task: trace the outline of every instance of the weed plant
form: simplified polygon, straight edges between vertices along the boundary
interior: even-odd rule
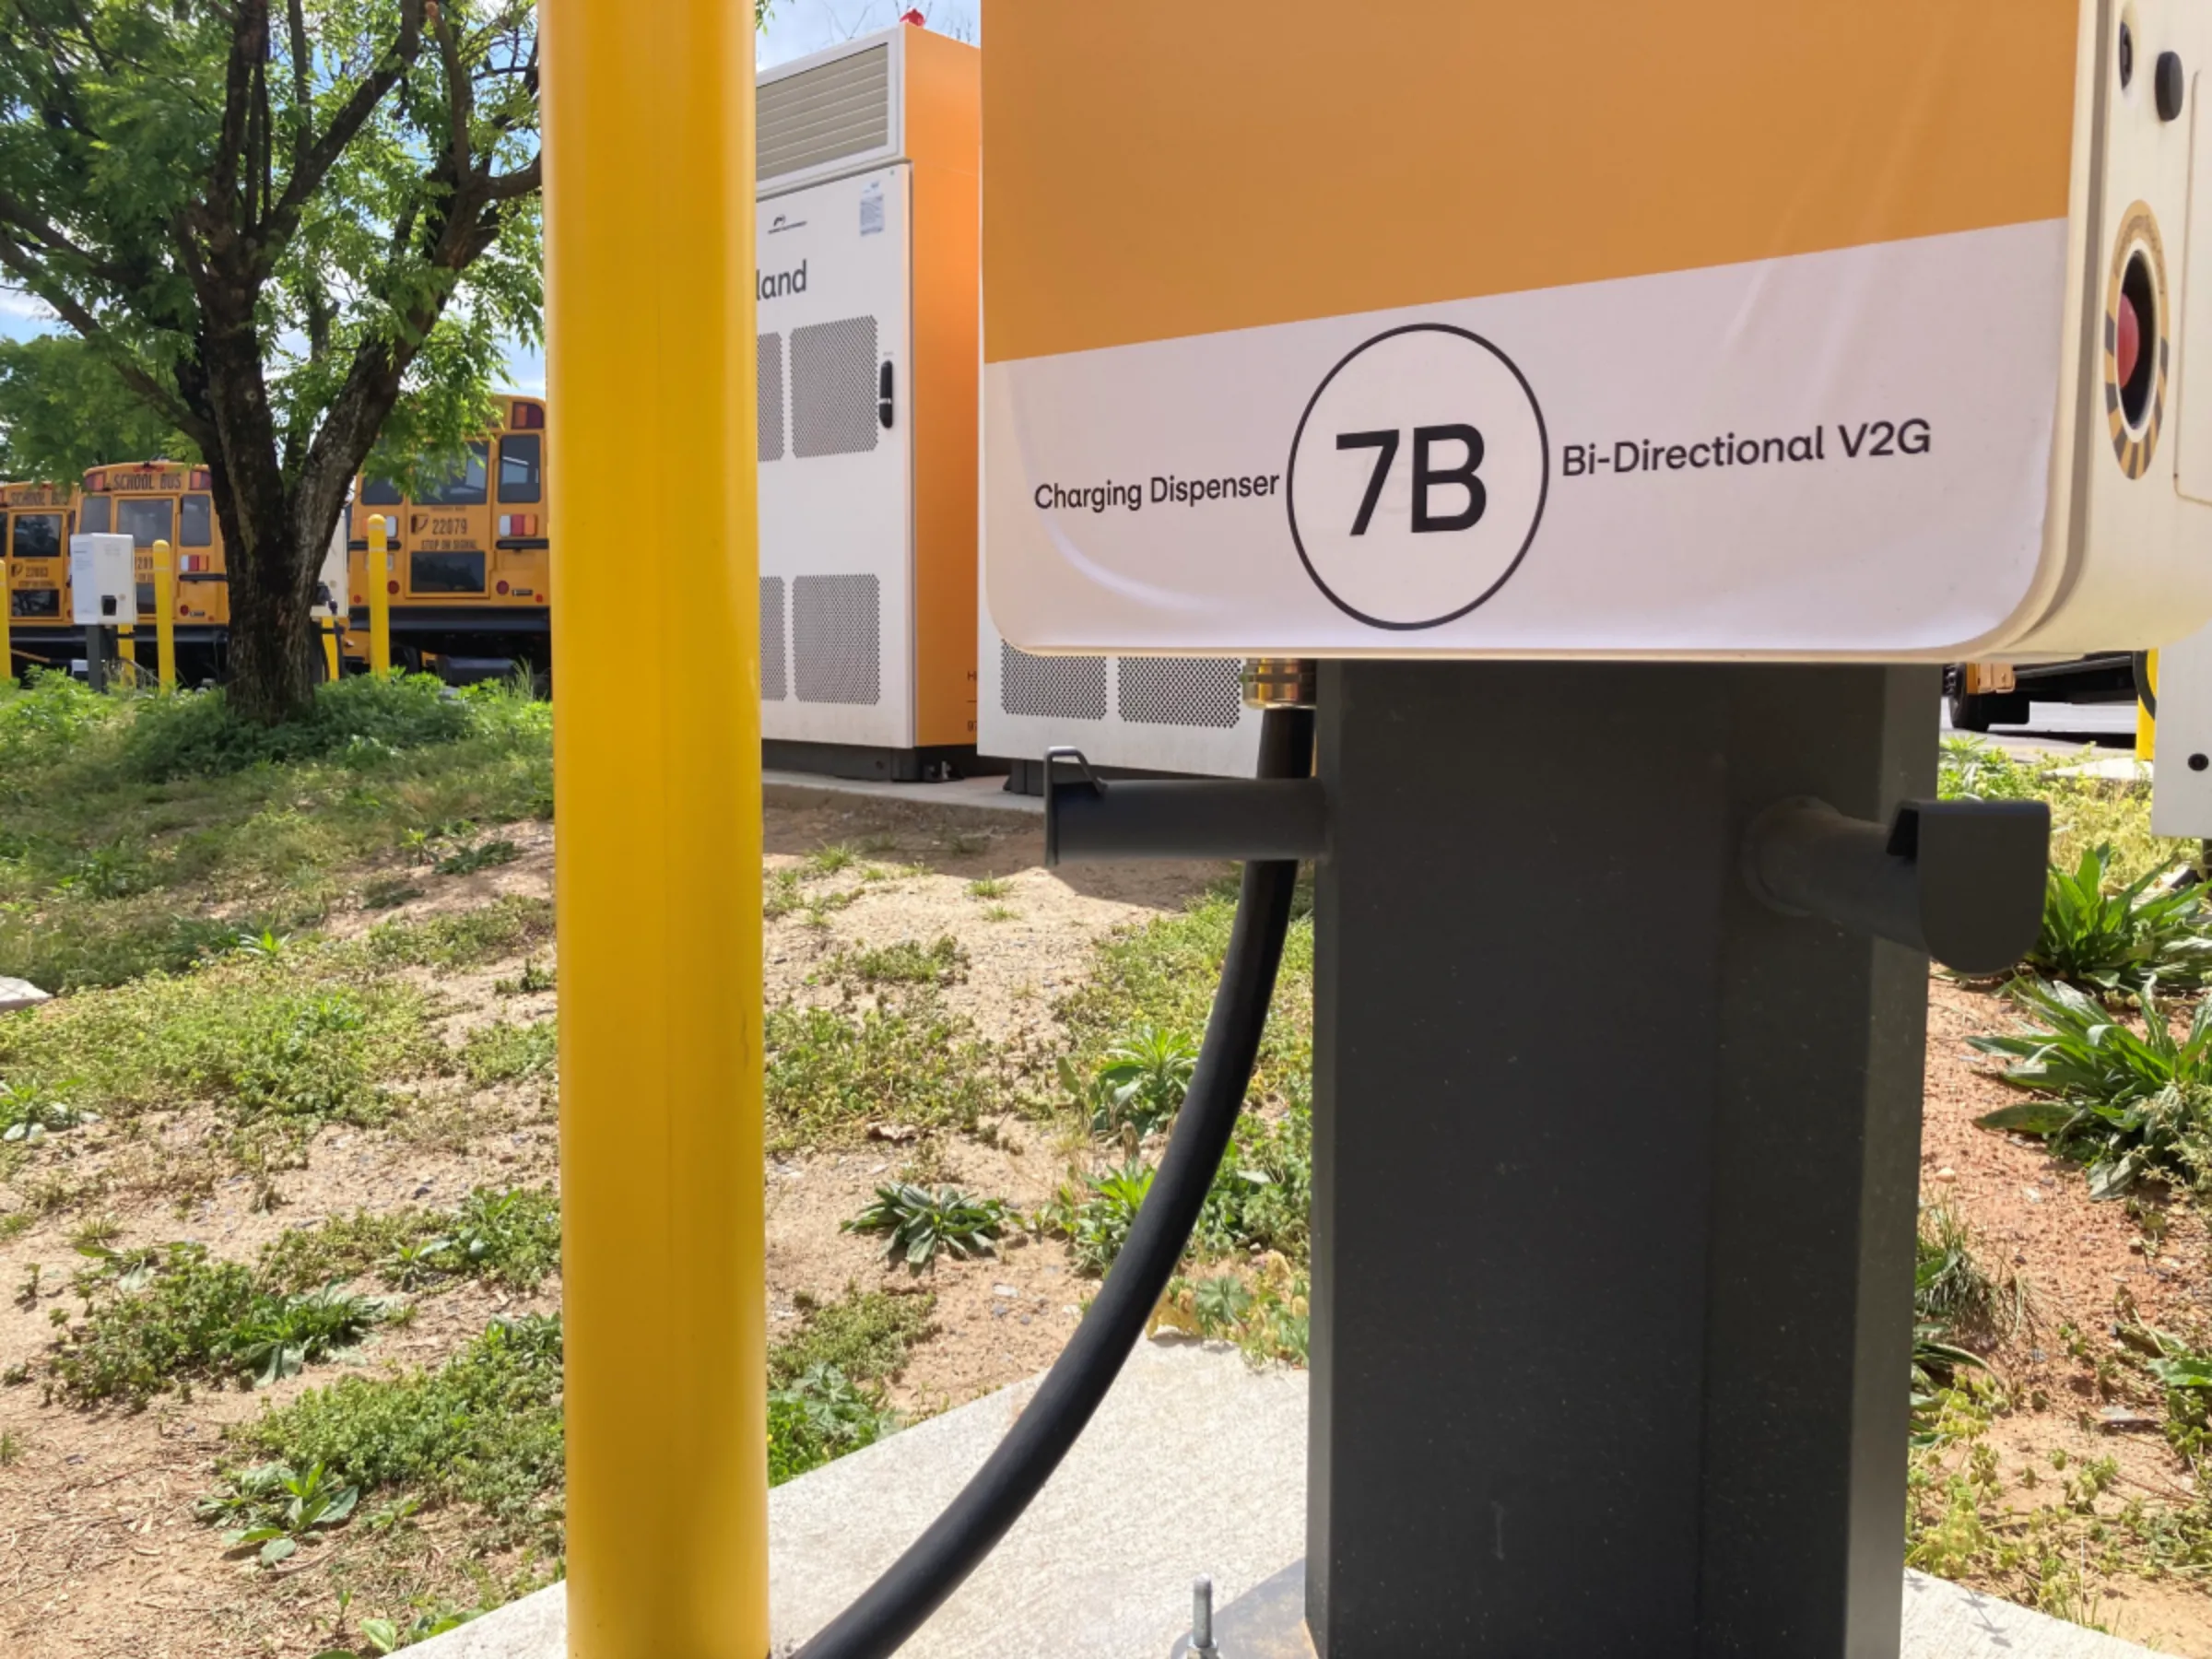
[[[926,1187],[907,1182],[878,1185],[873,1199],[857,1216],[842,1224],[843,1230],[886,1235],[886,1263],[903,1262],[914,1273],[932,1265],[940,1253],[960,1259],[996,1253],[997,1241],[1009,1220],[1010,1209],[1003,1199],[976,1197],[954,1187]]]
[[[2101,845],[2085,851],[2073,869],[2053,868],[2049,875],[2039,939],[2026,961],[2041,974],[2108,994],[2141,994],[2154,987],[2200,986],[2212,971],[2212,936],[2207,936],[2203,888],[2160,890],[2155,885],[2166,871],[2153,868],[2121,885],[2111,876],[2112,848]]]
[[[1083,1093],[1088,1098],[1092,1133],[1111,1136],[1127,1126],[1142,1138],[1171,1121],[1181,1105],[1196,1065],[1197,1048],[1179,1032],[1147,1024],[1115,1038],[1107,1046]],[[1062,1074],[1065,1081],[1074,1085],[1071,1066]]]
[[[2141,1033],[2096,1001],[2067,985],[2024,979],[2008,990],[2031,1021],[2025,1031],[1971,1039],[1972,1047],[2009,1062],[1998,1077],[2006,1084],[2043,1098],[1992,1112],[1977,1121],[1983,1127],[2046,1137],[2054,1150],[2087,1162],[2092,1196],[2119,1197],[2146,1171],[2164,1169],[2197,1183],[2212,1175],[2212,999],[2198,1004],[2186,1036],[2176,1040],[2154,995],[2144,994]]]
[[[2200,855],[2197,842],[2152,836],[2149,822],[2150,790],[2147,782],[2064,775],[2081,765],[2111,757],[2090,748],[2074,755],[2019,758],[1971,735],[1954,735],[1944,739],[1939,756],[1939,791],[1945,798],[1970,796],[1989,799],[2041,798],[2050,803],[2053,818],[2051,858],[2056,868],[2075,870],[2085,852],[2104,846],[2107,881],[2123,883]]]

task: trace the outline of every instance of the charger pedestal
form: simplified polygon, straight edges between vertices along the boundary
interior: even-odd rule
[[[1886,821],[1899,800],[1935,794],[1938,671],[1884,667],[1371,663],[1324,667],[1318,765],[1331,805],[1331,852],[1317,875],[1313,1253],[1306,1622],[1321,1659],[1606,1659],[1618,1655],[1894,1659],[1899,1650],[1917,1168],[1928,959],[1755,901],[1738,867],[1746,825],[1778,799],[1817,795],[1852,817]]]

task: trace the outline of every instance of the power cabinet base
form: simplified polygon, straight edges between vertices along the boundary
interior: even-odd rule
[[[979,759],[972,746],[947,745],[907,748],[777,739],[763,739],[763,765],[767,770],[798,771],[847,780],[902,782],[942,782],[965,776],[994,775],[1005,769],[1005,760]]]

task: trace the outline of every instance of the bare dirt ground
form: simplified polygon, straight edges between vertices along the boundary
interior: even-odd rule
[[[303,1166],[250,1176],[220,1159],[211,1112],[178,1112],[134,1140],[99,1125],[58,1137],[50,1160],[79,1195],[1,1246],[0,1369],[28,1363],[34,1380],[0,1389],[0,1653],[11,1659],[201,1659],[308,1655],[358,1638],[358,1618],[431,1598],[460,1607],[499,1600],[544,1580],[548,1567],[520,1550],[486,1566],[470,1560],[458,1515],[427,1512],[409,1535],[379,1542],[357,1526],[272,1571],[233,1554],[191,1512],[227,1460],[223,1431],[352,1370],[376,1375],[447,1359],[498,1315],[558,1309],[559,1279],[523,1298],[468,1285],[418,1298],[412,1324],[382,1329],[353,1355],[257,1392],[199,1390],[139,1411],[81,1411],[47,1399],[38,1379],[77,1256],[69,1236],[92,1213],[112,1218],[123,1246],[191,1239],[243,1262],[280,1231],[337,1215],[456,1203],[473,1187],[558,1184],[553,1089],[535,1081],[475,1091],[449,1080],[384,1129],[324,1129],[307,1146]],[[1180,904],[1220,872],[1210,867],[1154,865],[1062,875],[1042,869],[1041,820],[1017,815],[937,812],[851,796],[770,804],[765,819],[768,870],[797,868],[826,845],[856,849],[862,862],[813,888],[855,892],[849,905],[771,920],[765,942],[771,1002],[835,999],[818,971],[838,951],[950,935],[969,964],[943,998],[993,1039],[1045,1053],[1055,1041],[1053,1002],[1079,981],[1099,935]],[[917,1150],[888,1141],[861,1150],[776,1157],[765,1171],[771,1337],[800,1317],[798,1298],[831,1300],[851,1286],[935,1293],[934,1329],[894,1385],[893,1404],[912,1416],[945,1409],[1036,1371],[1055,1356],[1088,1292],[1056,1242],[1011,1237],[999,1259],[946,1263],[919,1277],[884,1265],[879,1242],[839,1230]],[[1078,1144],[1037,1123],[1009,1119],[930,1149],[930,1175],[1033,1208],[1069,1175]],[[422,895],[392,909],[336,916],[324,931],[343,937],[382,922],[472,910],[504,895],[550,897],[551,828],[515,825],[516,861],[460,877],[405,872]],[[499,994],[524,966],[520,958],[426,978],[441,996],[448,1041],[489,1020],[526,1022],[553,1013],[559,993]],[[337,1628],[341,1585],[354,1591],[349,1624]],[[19,1295],[31,1263],[41,1265],[39,1295]],[[969,891],[979,877],[1007,883],[988,900]]]

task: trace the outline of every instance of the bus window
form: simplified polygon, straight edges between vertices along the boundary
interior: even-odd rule
[[[212,522],[211,497],[205,494],[187,494],[181,499],[179,545],[188,547],[205,547],[212,545]]]
[[[18,588],[10,595],[12,614],[16,617],[29,618],[58,618],[60,615],[60,590],[56,587]]]
[[[18,559],[49,559],[61,557],[61,515],[47,513],[26,513],[18,512],[14,518],[11,540],[11,554]]]
[[[436,462],[441,475],[441,480],[418,497],[418,504],[429,506],[479,506],[486,503],[489,446],[488,440],[469,441],[463,453]]]
[[[535,434],[506,436],[500,440],[499,498],[500,502],[538,502],[542,495],[541,468],[542,438]]]
[[[117,505],[116,528],[118,533],[131,535],[135,547],[149,547],[154,541],[170,539],[171,533],[172,504],[167,498],[133,498],[121,500]]]
[[[111,498],[100,495],[87,495],[82,501],[79,513],[79,531],[89,534],[104,534],[110,531]]]
[[[365,477],[360,491],[360,500],[366,506],[396,506],[403,501],[403,493],[396,484]]]

